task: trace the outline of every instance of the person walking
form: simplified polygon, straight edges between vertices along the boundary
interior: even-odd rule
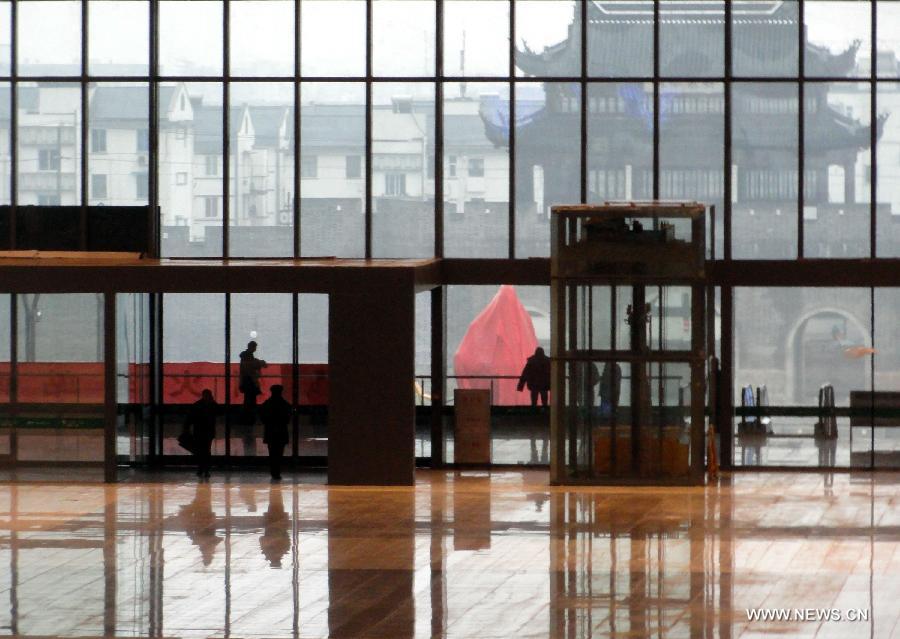
[[[269,450],[270,469],[272,480],[281,480],[281,463],[285,447],[289,440],[288,425],[291,419],[292,411],[291,405],[283,397],[283,385],[272,385],[271,394],[260,407],[260,416],[264,426],[264,441],[267,445]]]
[[[184,427],[185,432],[191,432],[193,452],[197,460],[197,476],[201,478],[209,478],[211,462],[211,444],[215,438],[216,422],[219,406],[215,401],[211,390],[204,389],[199,400],[193,403],[188,412]]]

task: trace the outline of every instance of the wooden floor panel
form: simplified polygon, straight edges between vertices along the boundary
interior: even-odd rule
[[[330,488],[313,475],[269,485],[258,473],[219,475],[200,485],[188,474],[139,475],[117,485],[66,483],[79,470],[66,470],[56,476],[0,483],[0,635],[28,636],[437,638],[766,637],[900,638],[900,474],[738,473],[706,488],[551,488],[543,471],[490,473],[419,471],[415,488]],[[748,610],[789,616],[785,620],[749,621]]]

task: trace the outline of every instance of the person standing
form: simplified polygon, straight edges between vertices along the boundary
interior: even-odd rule
[[[543,348],[537,347],[533,355],[528,357],[519,379],[517,389],[520,393],[527,385],[531,398],[531,406],[536,408],[538,399],[540,398],[542,406],[546,407],[548,402],[548,394],[551,384],[551,359],[545,355]]]
[[[198,464],[197,476],[201,478],[209,478],[211,462],[211,445],[215,437],[216,419],[218,412],[218,405],[215,401],[212,392],[208,389],[204,389],[201,394],[201,398],[192,404],[189,410],[185,424],[185,431],[192,429],[194,452]]]
[[[249,341],[246,350],[240,353],[239,384],[239,390],[243,396],[243,403],[240,418],[243,433],[244,455],[254,456],[256,452],[256,441],[254,431],[256,419],[257,398],[262,392],[260,384],[261,369],[267,366],[266,361],[256,358],[255,354],[258,344],[254,341]]]
[[[271,396],[260,406],[260,416],[264,426],[264,441],[267,445],[269,450],[270,469],[272,480],[281,480],[281,463],[285,447],[289,440],[288,425],[291,419],[292,411],[291,405],[283,397],[283,385],[272,385],[271,390]]]

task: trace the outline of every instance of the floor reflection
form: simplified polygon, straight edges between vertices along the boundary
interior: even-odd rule
[[[415,488],[332,488],[315,484],[266,484],[247,474],[209,483],[137,481],[120,485],[44,483],[0,484],[0,635],[32,636],[265,637],[563,637],[567,639],[610,637],[751,637],[755,636],[890,637],[900,633],[900,507],[900,477],[889,474],[737,474],[707,488],[550,488],[544,472],[501,473],[421,471]],[[747,609],[816,608],[868,611],[864,622],[747,621]]]

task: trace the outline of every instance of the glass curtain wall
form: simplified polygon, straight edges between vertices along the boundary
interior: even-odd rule
[[[564,0],[175,0],[25,0],[0,2],[0,89],[9,86],[17,117],[13,128],[7,107],[0,108],[12,138],[0,182],[0,199],[12,200],[9,167],[16,167],[15,204],[149,204],[159,207],[160,254],[173,257],[289,257],[303,255],[358,257],[528,257],[549,255],[548,210],[552,204],[627,198],[694,198],[717,204],[719,253],[741,258],[850,257],[895,256],[900,226],[892,224],[897,125],[891,117],[899,84],[894,2],[807,1],[714,3],[700,15],[688,3],[656,0],[629,3]]]
[[[704,3],[702,16],[691,2],[664,0],[617,2],[563,0],[79,0],[0,0],[0,201],[21,208],[28,205],[148,204],[159,213],[159,253],[167,257],[408,257],[521,258],[549,256],[548,210],[552,204],[656,197],[694,199],[717,205],[715,257],[727,259],[871,258],[900,256],[900,122],[900,46],[897,2],[801,0]],[[12,224],[0,224],[0,245],[16,247]],[[222,324],[217,304],[197,311],[209,322]],[[480,308],[465,299],[453,312],[474,317]],[[313,333],[323,330],[321,314],[303,323]],[[168,341],[173,352],[186,352],[192,345]]]

